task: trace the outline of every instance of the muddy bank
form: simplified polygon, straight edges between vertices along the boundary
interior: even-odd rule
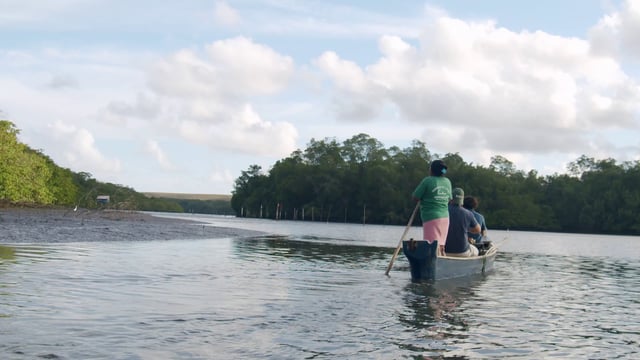
[[[137,241],[216,238],[235,237],[246,237],[261,234],[254,231],[210,226],[196,221],[155,217],[149,214],[131,211],[72,209],[7,208],[0,208],[0,243],[80,242],[85,241]]]

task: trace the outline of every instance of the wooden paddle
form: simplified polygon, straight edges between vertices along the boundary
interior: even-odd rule
[[[498,243],[497,244],[493,244],[493,247],[497,248],[508,242],[510,239],[511,238],[507,235]]]
[[[402,246],[404,239],[410,228],[416,214],[420,206],[420,202],[418,201],[414,210],[404,231],[396,249],[390,262],[386,270],[385,275],[388,275],[399,252]]]

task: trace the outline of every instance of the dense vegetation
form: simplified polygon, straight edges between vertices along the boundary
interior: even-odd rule
[[[420,181],[428,172],[428,165],[433,159],[442,158],[450,168],[447,174],[454,186],[462,187],[468,195],[477,196],[480,200],[479,211],[484,214],[490,228],[572,232],[623,234],[640,234],[640,161],[617,164],[613,159],[597,160],[584,156],[571,163],[566,174],[539,176],[536,171],[525,172],[518,170],[508,159],[496,155],[488,167],[467,163],[458,154],[432,155],[423,142],[413,141],[410,147],[403,149],[396,147],[384,148],[379,141],[365,134],[359,134],[341,143],[332,138],[321,140],[312,139],[305,150],[297,150],[288,157],[276,162],[266,174],[258,165],[252,165],[235,181],[231,205],[238,216],[358,223],[405,224],[414,208],[410,195]]]
[[[178,202],[165,199],[148,198],[132,189],[125,186],[97,181],[89,173],[83,172],[75,173],[68,169],[57,166],[52,160],[40,151],[32,149],[17,140],[19,131],[12,122],[0,119],[0,201],[6,204],[18,204],[34,206],[77,206],[90,209],[101,208],[177,212],[182,212],[183,209]],[[99,195],[110,195],[110,202],[105,205],[98,204],[95,199]]]
[[[210,200],[188,199],[181,199],[165,197],[159,198],[172,203],[178,204],[184,212],[191,213],[225,215],[236,215],[231,207],[229,200]]]
[[[235,215],[230,205],[230,200],[187,200],[181,199],[177,201],[186,211],[194,213],[200,213],[222,215]]]
[[[427,172],[427,167],[431,160],[441,157],[449,166],[448,176],[454,185],[463,188],[468,195],[476,195],[480,200],[480,211],[487,217],[489,228],[620,234],[640,234],[640,161],[619,163],[612,159],[597,160],[584,156],[571,163],[566,174],[539,176],[534,170],[527,173],[519,170],[506,158],[496,155],[488,167],[466,163],[458,154],[432,155],[423,142],[414,141],[409,148],[384,147],[379,141],[365,134],[359,134],[341,143],[331,138],[310,141],[306,149],[293,152],[290,156],[276,162],[266,174],[257,164],[251,166],[235,181],[231,205],[237,216],[358,223],[405,224],[415,206],[409,195]],[[10,121],[0,121],[0,203],[93,208],[107,207],[116,209],[229,214],[229,202],[222,200],[206,200],[150,198],[126,186],[98,181],[86,172],[75,172],[58,166],[46,155],[19,142],[17,138],[19,132]],[[110,203],[102,206],[96,202],[97,195],[110,195]]]

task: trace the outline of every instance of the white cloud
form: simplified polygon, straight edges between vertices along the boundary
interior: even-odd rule
[[[74,169],[92,169],[89,171],[96,171],[108,173],[118,173],[121,169],[121,165],[119,160],[115,159],[109,159],[100,152],[96,146],[94,137],[88,130],[70,125],[61,121],[57,121],[47,127],[52,138],[49,138],[55,142],[55,152],[62,155],[68,164]]]
[[[14,26],[20,24],[37,22],[54,17],[84,3],[87,3],[87,0],[60,0],[48,2],[44,2],[35,0],[3,0],[1,5],[3,10],[0,13],[0,26]]]
[[[207,57],[202,58],[194,50],[184,49],[159,62],[151,71],[149,75],[149,84],[151,89],[162,95],[185,98],[194,97],[220,96],[229,97],[244,97],[254,95],[266,95],[273,94],[283,89],[288,82],[293,73],[293,61],[290,57],[281,55],[266,46],[258,44],[249,39],[240,37],[224,40],[219,40],[205,47]]]
[[[333,97],[334,107],[336,114],[339,118],[346,119],[366,120],[373,118],[379,114],[384,104],[383,89],[373,81],[367,78],[364,71],[354,62],[343,60],[338,57],[336,53],[332,52],[324,52],[316,61],[316,65],[327,74],[332,79],[336,86],[336,92]]]
[[[223,1],[217,1],[215,5],[214,11],[214,15],[216,22],[224,26],[234,26],[240,23],[241,21],[240,17],[237,11],[233,8],[227,3]]]
[[[625,0],[620,9],[612,12],[602,17],[598,23],[589,31],[589,36],[592,52],[597,55],[610,56],[615,56],[628,55],[640,62],[640,2],[636,0]]]
[[[143,93],[138,93],[135,102],[131,104],[127,102],[114,100],[107,105],[107,110],[115,115],[125,117],[137,117],[147,119],[152,119],[158,115],[160,111],[160,106],[157,100]]]
[[[209,180],[212,182],[217,183],[232,184],[235,178],[228,169],[221,170],[215,169],[213,170],[212,170],[209,176]]]
[[[123,100],[115,100],[135,97],[135,91],[141,86],[144,73],[138,67],[146,61],[148,53],[128,53],[124,51],[92,48],[83,51],[51,48],[26,51],[0,50],[0,80],[3,90],[0,96],[0,102],[26,137],[33,135],[48,124],[60,120],[67,124],[86,129],[94,134],[99,132],[100,136],[127,137],[132,133],[121,128],[128,124],[123,114],[128,107]],[[110,103],[114,112],[104,111],[105,106]],[[61,159],[53,158],[63,166],[70,166]],[[135,103],[132,110],[141,111],[141,105]],[[42,143],[33,145],[40,147],[44,142],[44,138],[38,137]]]
[[[267,46],[255,43],[250,39],[243,37],[237,37],[232,39],[216,41],[206,47],[207,53],[218,71],[217,75],[220,81],[235,82],[236,87],[251,94],[273,94],[281,90],[288,82],[293,72],[293,61],[291,57],[281,55]],[[228,83],[228,87],[234,83]]]
[[[515,32],[499,27],[493,22],[469,22],[440,15],[431,21],[421,37],[419,46],[414,46],[393,35],[380,38],[379,46],[382,56],[376,63],[362,67],[329,51],[318,58],[317,65],[333,82],[344,102],[336,102],[338,115],[349,114],[354,104],[367,106],[358,110],[358,116],[368,115],[372,117],[379,113],[380,104],[386,101],[396,106],[405,119],[426,128],[423,140],[449,152],[480,150],[485,146],[497,152],[547,153],[592,150],[586,130],[619,127],[633,129],[639,125],[640,89],[635,81],[627,76],[613,58],[591,55],[588,41],[572,38],[565,38],[541,32]],[[451,136],[452,128],[458,136]]]
[[[149,74],[149,87],[164,103],[162,115],[159,120],[164,125],[174,129],[185,139],[193,143],[205,144],[213,149],[231,150],[245,153],[266,154],[287,154],[295,149],[297,132],[292,124],[285,122],[274,122],[263,120],[248,101],[251,97],[277,94],[284,89],[294,72],[293,60],[289,57],[281,55],[268,47],[254,42],[247,38],[239,37],[215,42],[205,47],[205,56],[201,57],[196,51],[187,49],[181,50],[158,63]]]
[[[154,91],[161,95],[173,97],[182,97],[187,98],[193,96],[205,96],[216,95],[218,89],[216,82],[216,70],[212,64],[200,59],[193,50],[184,49],[157,63],[151,71],[148,77],[149,87]]]
[[[420,18],[410,18],[372,11],[345,3],[329,3],[325,1],[268,1],[257,11],[247,11],[242,13],[247,20],[243,22],[253,33],[284,34],[296,36],[339,38],[364,38],[375,37],[390,33],[412,38],[416,37],[419,33],[417,28]]]
[[[190,120],[182,120],[179,126],[179,132],[188,141],[205,145],[213,149],[223,149],[229,151],[248,154],[281,156],[286,155],[296,149],[297,131],[293,125],[285,122],[273,123],[263,120],[252,108],[249,104],[245,104],[239,111],[228,114],[229,118],[217,123],[209,123]]]
[[[51,79],[46,85],[51,88],[54,89],[73,88],[78,86],[77,81],[73,76],[66,74],[57,74],[53,75]]]
[[[146,140],[144,149],[146,153],[152,156],[155,160],[161,167],[162,169],[167,170],[173,170],[176,168],[171,161],[170,161],[165,153],[157,142],[153,140]]]

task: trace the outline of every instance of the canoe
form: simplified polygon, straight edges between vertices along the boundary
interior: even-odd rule
[[[493,265],[497,252],[497,247],[489,243],[481,248],[479,256],[471,257],[461,257],[437,256],[437,242],[432,242],[431,244],[424,240],[411,240],[403,241],[403,252],[409,261],[412,281],[431,280],[439,280],[487,273],[493,269]]]

